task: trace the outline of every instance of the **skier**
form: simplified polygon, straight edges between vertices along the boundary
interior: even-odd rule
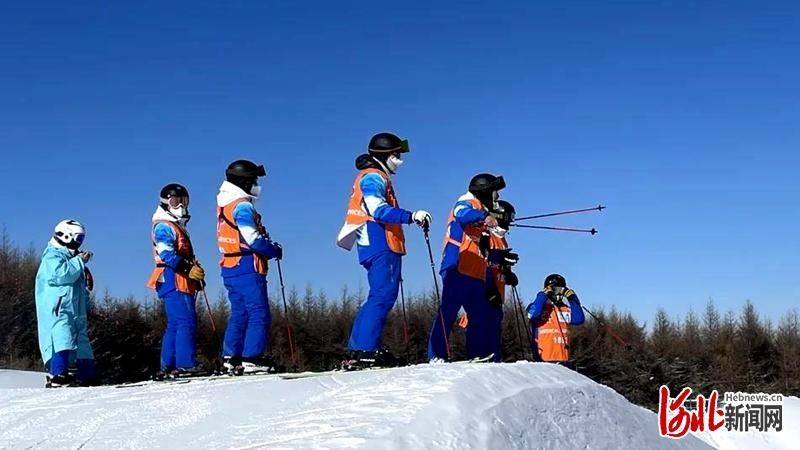
[[[387,366],[396,365],[397,361],[389,351],[381,347],[381,337],[387,316],[396,302],[401,281],[402,256],[406,254],[405,242],[402,225],[414,223],[426,229],[432,221],[431,215],[425,210],[410,211],[400,208],[391,179],[403,162],[401,155],[409,151],[408,142],[391,133],[378,133],[371,138],[368,145],[368,154],[359,155],[355,162],[358,173],[355,179],[344,224],[337,238],[337,245],[350,251],[357,242],[359,262],[367,271],[370,290],[367,299],[361,306],[355,318],[348,344],[349,354],[342,364],[344,369],[353,370],[374,366]]]
[[[506,187],[503,177],[482,172],[471,179],[468,192],[460,197],[451,212],[445,238],[444,254],[440,271],[443,281],[443,288],[440,308],[434,319],[429,338],[428,354],[429,360],[445,360],[449,358],[448,337],[460,307],[464,308],[470,319],[466,334],[466,349],[468,358],[488,357],[492,352],[486,343],[492,341],[488,337],[491,333],[490,321],[475,319],[493,316],[492,307],[487,298],[487,275],[489,268],[487,254],[491,241],[490,231],[498,226],[498,220],[488,212],[492,209],[496,209],[495,203],[499,200],[499,191]]]
[[[480,245],[483,252],[488,255],[488,262],[485,292],[486,300],[492,308],[487,315],[474,318],[478,329],[488,330],[483,338],[476,338],[476,353],[482,355],[493,355],[492,360],[499,363],[502,359],[502,325],[506,286],[517,287],[518,279],[511,269],[519,260],[517,254],[510,251],[506,238],[511,223],[514,219],[515,210],[512,204],[504,200],[498,200],[490,214],[497,219],[499,225],[483,232]],[[471,322],[462,305],[458,315],[458,325],[466,330]]]
[[[584,314],[579,300],[574,290],[568,287],[565,278],[558,274],[551,274],[544,280],[544,289],[538,293],[534,301],[526,307],[534,338],[533,347],[533,357],[540,361],[558,363],[569,367],[569,338],[570,326],[576,326],[584,323]]]
[[[268,301],[267,282],[268,259],[282,259],[283,250],[280,244],[272,240],[262,224],[261,216],[253,206],[262,192],[257,179],[266,175],[264,167],[247,160],[236,160],[226,168],[226,180],[222,183],[217,198],[218,211],[217,215],[218,221],[217,232],[219,249],[222,255],[220,262],[222,275],[230,303],[230,316],[224,339],[223,352],[223,366],[233,375],[256,372],[275,371],[275,363],[265,353],[268,343],[268,335],[271,319]]]
[[[88,273],[87,264],[93,256],[91,252],[79,250],[86,236],[85,228],[77,220],[63,220],[56,225],[54,234],[44,251],[36,277],[35,292],[39,346],[45,366],[48,372],[46,387],[81,386],[97,385],[97,378],[93,350],[88,336],[87,313],[89,298],[89,291],[87,285]],[[69,367],[72,362],[78,366],[76,376],[69,373]]]
[[[205,272],[195,258],[192,244],[186,229],[189,218],[189,194],[186,188],[180,184],[172,183],[163,187],[160,192],[160,202],[152,217],[152,240],[155,264],[155,268],[148,282],[148,287],[156,290],[158,296],[164,303],[167,318],[167,322],[162,341],[160,371],[153,377],[159,380],[168,377],[189,376],[203,373],[202,369],[197,366],[195,357],[197,319],[195,306],[197,290],[202,290],[205,284]]]

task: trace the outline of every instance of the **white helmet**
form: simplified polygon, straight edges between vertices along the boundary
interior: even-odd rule
[[[72,250],[76,250],[80,247],[84,240],[86,233],[85,227],[80,223],[78,221],[69,219],[70,220],[63,220],[56,225],[54,233],[54,239],[62,245]]]

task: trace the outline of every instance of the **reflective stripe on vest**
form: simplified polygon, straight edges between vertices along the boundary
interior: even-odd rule
[[[156,247],[155,236],[155,226],[160,223],[166,224],[171,227],[176,236],[175,251],[180,257],[189,262],[193,262],[195,258],[191,242],[187,233],[181,227],[174,223],[167,221],[154,221],[153,226],[152,239],[154,259],[156,266],[150,277],[147,286],[152,289],[156,289],[158,283],[164,283],[164,274],[166,265],[159,255]],[[195,294],[197,290],[197,283],[189,279],[188,275],[174,271],[176,288],[179,292]]]
[[[569,336],[570,308],[566,306],[559,308],[554,307],[551,303],[547,303],[543,312],[543,318],[538,325],[536,335],[536,341],[538,345],[538,350],[542,360],[549,362],[565,362],[569,360],[569,352],[568,348],[569,340]]]
[[[381,171],[377,169],[364,169],[357,174],[353,187],[352,194],[349,203],[345,221],[347,225],[356,226],[360,226],[368,222],[375,222],[381,224],[385,230],[386,239],[389,249],[398,254],[405,255],[406,249],[403,229],[401,224],[391,224],[378,221],[369,215],[364,204],[364,197],[361,187],[361,182],[364,176],[371,173],[375,173],[382,177],[386,185],[386,202],[389,206],[397,208],[399,204],[390,179]]]
[[[266,260],[260,255],[254,253],[244,241],[236,224],[233,217],[234,208],[239,204],[248,200],[241,198],[233,201],[222,207],[217,207],[217,231],[218,247],[221,254],[220,265],[225,268],[232,268],[238,266],[242,257],[246,255],[253,255],[254,267],[255,271],[260,274],[266,274],[268,267]],[[256,213],[256,226],[261,228],[261,218],[260,214]]]
[[[459,273],[481,280],[485,280],[488,265],[485,257],[481,254],[480,247],[480,238],[485,226],[481,223],[477,225],[468,225],[463,228],[463,235],[460,241],[451,237],[450,232],[451,227],[455,224],[455,217],[454,210],[452,210],[449,217],[444,243],[445,247],[448,245],[453,245],[459,248],[458,265],[458,269]],[[484,209],[479,200],[470,198],[469,202],[473,208],[480,210]]]

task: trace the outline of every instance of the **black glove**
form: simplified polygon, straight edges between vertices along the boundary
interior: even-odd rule
[[[481,254],[485,256],[490,255],[491,247],[491,239],[488,233],[485,232],[481,234],[479,243],[479,247]]]
[[[485,291],[485,295],[487,300],[492,307],[498,308],[502,308],[503,301],[499,291],[496,285],[492,280],[487,285]]]
[[[505,280],[506,285],[513,287],[514,287],[518,286],[519,282],[519,280],[517,276],[513,273],[509,267],[505,267],[503,275]]]
[[[490,263],[506,267],[514,266],[519,260],[519,255],[511,251],[512,249],[508,249],[495,249],[489,251],[489,259],[488,257]]]

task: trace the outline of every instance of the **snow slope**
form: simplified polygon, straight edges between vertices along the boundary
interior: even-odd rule
[[[645,449],[674,448],[697,449],[712,447],[693,437],[675,441],[658,437],[656,414],[631,404],[615,392],[563,367],[545,364],[517,363],[513,364],[431,364],[382,371],[345,373],[288,381],[274,377],[228,378],[182,384],[158,384],[122,389],[111,387],[59,389],[0,389],[0,447],[9,448],[263,448],[448,448]]]
[[[0,369],[0,389],[15,388],[40,388],[44,386],[46,374],[41,372],[6,370]]]

